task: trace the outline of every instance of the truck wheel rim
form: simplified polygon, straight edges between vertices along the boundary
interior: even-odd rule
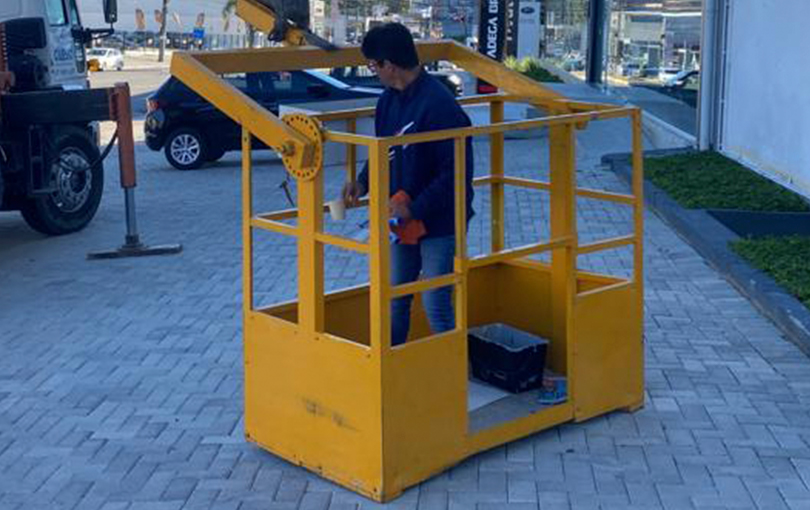
[[[90,163],[83,152],[74,148],[66,148],[60,153],[59,160],[54,163],[52,170],[53,183],[55,190],[52,194],[53,203],[63,212],[70,213],[78,211],[87,201],[92,188],[92,173]]]
[[[174,159],[183,165],[187,165],[192,164],[198,160],[201,154],[201,147],[199,142],[193,135],[183,134],[174,138],[171,143],[171,154]]]

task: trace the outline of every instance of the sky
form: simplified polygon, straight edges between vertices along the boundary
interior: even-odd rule
[[[192,31],[198,14],[204,12],[206,16],[205,25],[207,32],[214,33],[223,33],[223,19],[221,13],[226,0],[171,0],[169,4],[169,31],[180,31],[172,13],[176,13],[180,20],[183,31],[188,32]],[[144,11],[146,20],[146,29],[152,31],[158,31],[158,26],[153,12],[160,9],[162,5],[162,0],[118,0],[119,22],[115,28],[124,31],[136,31],[135,11],[137,7]],[[89,27],[98,27],[103,25],[103,0],[77,0],[82,16],[83,24]],[[234,16],[228,33],[235,33],[238,24]]]

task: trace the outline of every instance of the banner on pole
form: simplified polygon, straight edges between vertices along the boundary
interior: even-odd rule
[[[136,28],[139,31],[146,31],[146,19],[144,11],[140,8],[136,8],[135,12]]]
[[[496,61],[502,61],[504,56],[505,42],[505,28],[506,23],[505,14],[505,3],[501,0],[480,0],[479,44],[478,48],[479,52]],[[483,80],[477,80],[477,94],[495,93],[497,88]]]

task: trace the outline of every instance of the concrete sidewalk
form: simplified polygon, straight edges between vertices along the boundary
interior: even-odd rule
[[[175,257],[86,262],[87,251],[112,248],[123,242],[123,202],[113,162],[107,168],[108,186],[98,217],[86,231],[50,240],[31,232],[16,214],[0,213],[0,507],[4,509],[58,508],[101,509],[364,509],[381,507],[244,442],[242,428],[242,395],[240,193],[238,154],[197,172],[179,172],[168,167],[162,156],[139,145],[139,221],[146,243],[183,242],[185,252]],[[633,414],[615,413],[580,424],[566,424],[474,457],[404,494],[389,507],[399,509],[555,509],[810,508],[810,414],[810,366],[807,359],[656,216],[646,215],[646,407]],[[629,126],[621,121],[594,123],[578,139],[578,183],[583,186],[626,192],[624,184],[598,164],[602,153],[629,150]],[[294,243],[270,234],[256,234],[258,304],[295,296]],[[548,203],[540,192],[509,190],[508,236],[511,246],[535,240],[547,234]],[[581,198],[577,205],[582,242],[630,232],[630,210]],[[549,153],[545,139],[507,141],[510,175],[542,177]],[[275,209],[287,206],[278,186],[285,172],[275,159],[260,153],[255,179],[257,208]],[[366,263],[345,253],[327,250],[329,288],[366,281]],[[626,275],[631,269],[629,249],[582,257],[581,266]],[[476,198],[477,217],[470,230],[471,253],[487,245],[487,194],[481,191]],[[336,195],[343,175],[328,168],[327,197]],[[487,143],[476,141],[478,174],[485,173]],[[329,229],[348,232],[350,223],[329,224]]]
[[[125,67],[128,69],[144,70],[149,69],[169,69],[173,53],[173,50],[166,50],[164,57],[164,62],[158,62],[158,50],[127,50],[125,53]]]

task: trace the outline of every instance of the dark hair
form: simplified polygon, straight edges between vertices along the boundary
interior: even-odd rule
[[[391,22],[372,28],[365,36],[362,43],[362,53],[368,60],[387,61],[403,69],[411,69],[419,65],[419,60],[411,33],[408,28],[399,23]]]

